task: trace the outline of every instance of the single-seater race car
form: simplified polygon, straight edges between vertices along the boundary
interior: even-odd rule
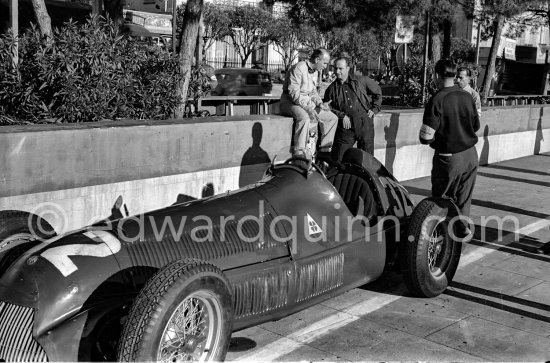
[[[341,163],[324,170],[307,159],[290,158],[283,162],[274,161],[261,180],[241,189],[134,216],[106,221],[39,242],[18,244],[18,250],[0,250],[0,361],[88,361],[92,360],[149,361],[219,361],[225,358],[232,332],[283,317],[378,278],[392,267],[398,266],[411,293],[421,297],[433,297],[444,291],[456,272],[462,245],[453,238],[448,220],[458,212],[450,200],[425,199],[415,207],[407,191],[375,158],[357,149],[349,149]],[[17,238],[4,232],[0,240]]]

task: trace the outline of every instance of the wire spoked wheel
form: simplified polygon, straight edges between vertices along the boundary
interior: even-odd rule
[[[430,273],[436,278],[441,276],[446,270],[450,260],[452,247],[450,245],[452,242],[448,234],[448,223],[442,219],[435,227],[431,235],[428,239],[429,243],[428,248],[428,264]]]
[[[162,335],[157,356],[157,361],[166,362],[205,361],[209,354],[218,346],[221,339],[222,329],[222,316],[220,303],[216,296],[209,291],[203,290],[199,290],[190,295],[179,305],[170,318]]]
[[[449,208],[456,208],[451,201],[428,198],[421,201],[415,208],[410,220],[406,241],[400,245],[400,257],[404,281],[409,291],[416,296],[425,297],[433,297],[442,293],[452,281],[458,266],[462,247],[460,242],[454,241],[449,233]]]
[[[165,266],[152,276],[140,292],[133,304],[123,329],[118,347],[118,361],[142,361],[182,362],[187,361],[223,361],[227,352],[232,328],[233,311],[230,284],[221,270],[212,264],[194,259],[181,259],[173,262]]]

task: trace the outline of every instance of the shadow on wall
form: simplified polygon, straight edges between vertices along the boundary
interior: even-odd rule
[[[488,136],[489,132],[489,126],[485,125],[483,136],[484,143],[481,152],[479,159],[479,165],[488,165],[490,147],[489,142]]]
[[[215,193],[214,183],[208,183],[202,188],[201,197],[202,198],[206,198],[214,195]],[[197,200],[197,198],[184,194],[178,194],[176,202],[172,205],[180,204],[192,201]]]
[[[126,204],[124,203],[122,195],[119,195],[111,209],[111,215],[106,219],[109,220],[114,220],[122,218],[129,216],[129,211]]]
[[[206,198],[214,195],[215,194],[214,185],[213,183],[208,183],[203,187],[201,195],[202,198]]]
[[[248,185],[257,181],[262,177],[265,170],[264,164],[269,164],[271,161],[267,152],[260,147],[263,135],[263,128],[261,123],[255,122],[252,128],[252,146],[248,148],[242,158],[239,180],[239,188]],[[246,167],[256,165],[256,168]]]
[[[385,168],[393,175],[393,165],[395,160],[396,154],[396,139],[399,126],[399,119],[400,115],[396,113],[392,113],[390,119],[390,124],[384,127],[384,137],[386,141]]]
[[[540,154],[541,150],[541,144],[544,139],[543,140],[542,125],[542,120],[544,112],[544,108],[542,106],[540,109],[540,115],[537,126],[536,132],[536,136],[534,150],[534,155],[536,155]]]

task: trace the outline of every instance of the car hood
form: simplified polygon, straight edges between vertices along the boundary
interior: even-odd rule
[[[27,251],[14,262],[0,278],[0,300],[12,304],[35,309],[35,330],[43,332],[79,311],[84,303],[100,284],[119,270],[119,265],[113,255],[120,249],[120,243],[113,233],[101,229],[97,227],[88,228],[52,238],[43,242]]]

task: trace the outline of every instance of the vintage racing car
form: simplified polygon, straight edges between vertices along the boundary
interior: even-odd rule
[[[307,159],[291,158],[281,163],[274,162],[261,181],[238,190],[172,206],[140,215],[104,221],[77,231],[40,241],[25,238],[25,233],[3,225],[0,241],[8,241],[0,251],[0,361],[79,361],[102,360],[141,361],[224,360],[233,331],[281,318],[378,278],[393,266],[398,266],[411,293],[426,297],[439,295],[452,279],[460,259],[461,244],[451,237],[448,221],[457,209],[449,200],[424,199],[415,208],[408,193],[376,159],[357,149],[350,149],[342,162],[324,171]]]

